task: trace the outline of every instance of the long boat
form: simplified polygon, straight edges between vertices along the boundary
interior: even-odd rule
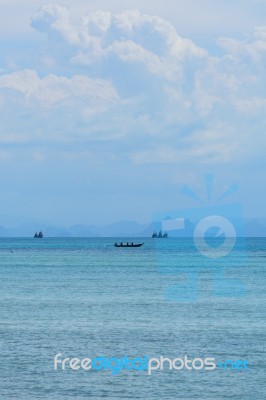
[[[115,243],[114,246],[117,247],[140,247],[145,243],[129,243],[123,244],[122,242],[120,243]]]

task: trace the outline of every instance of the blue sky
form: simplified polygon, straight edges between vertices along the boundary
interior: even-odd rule
[[[239,192],[231,200],[241,202],[247,217],[265,216],[265,130],[266,94],[265,75],[266,45],[265,0],[207,1],[169,1],[89,1],[60,1],[48,4],[38,1],[1,0],[0,33],[0,118],[1,214],[19,219],[25,218],[66,225],[77,223],[107,223],[119,220],[149,221],[154,212],[176,209],[194,205],[179,193],[185,183],[201,193],[203,189],[203,173],[214,172],[217,197],[233,182],[238,182]]]

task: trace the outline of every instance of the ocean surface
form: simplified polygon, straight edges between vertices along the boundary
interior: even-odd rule
[[[166,239],[134,238],[134,242],[146,242],[142,248],[114,248],[115,238],[82,238],[6,239],[0,238],[0,398],[4,400],[71,399],[202,399],[265,399],[265,335],[266,239],[254,238],[243,241],[230,256],[221,260],[206,260],[197,253],[192,239]],[[211,357],[220,362],[228,360],[247,360],[249,364],[247,369],[218,368],[212,371],[200,370],[156,370],[150,376],[146,370],[136,371],[123,370],[115,375],[109,370],[54,370],[54,356],[60,352],[65,357],[118,357],[167,357],[171,359],[187,356],[193,359]]]

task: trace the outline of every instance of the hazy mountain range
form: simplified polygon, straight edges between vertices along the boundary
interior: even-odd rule
[[[22,223],[8,228],[1,225],[1,219],[0,222],[0,237],[32,237],[36,231],[43,230],[45,236],[48,237],[150,237],[154,230],[159,230],[160,228],[159,224],[153,223],[142,224],[132,221],[122,221],[111,224],[101,226],[81,224],[73,225],[68,227],[44,224],[39,222]],[[266,218],[258,218],[256,219],[245,219],[243,228],[246,236],[251,237],[266,237]],[[190,237],[192,235],[194,226],[192,222],[186,219],[186,229],[182,232],[180,232],[180,236]],[[171,236],[171,231],[168,235]]]

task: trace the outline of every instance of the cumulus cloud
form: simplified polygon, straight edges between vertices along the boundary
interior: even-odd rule
[[[29,70],[24,70],[2,75],[0,77],[0,90],[5,89],[21,95],[22,99],[26,105],[38,105],[45,108],[49,108],[59,105],[73,103],[77,101],[83,101],[85,104],[89,101],[98,102],[106,104],[109,102],[118,98],[115,90],[110,82],[100,79],[91,79],[85,76],[74,76],[70,78],[62,77],[54,75],[48,75],[42,78],[38,76],[37,72],[34,70]]]
[[[32,18],[31,27],[47,36],[42,51],[42,62],[32,62],[34,68],[15,71],[0,75],[0,106],[15,102],[25,107],[33,106],[40,110],[71,109],[67,116],[67,126],[60,131],[60,137],[68,132],[69,137],[80,134],[102,140],[124,141],[120,148],[130,146],[130,152],[124,152],[133,163],[171,163],[191,157],[201,162],[218,163],[229,162],[242,152],[243,147],[250,148],[251,144],[247,127],[252,127],[253,135],[259,135],[264,123],[263,117],[266,103],[266,95],[264,87],[265,73],[266,27],[255,28],[251,35],[242,41],[231,38],[222,38],[218,41],[221,51],[219,56],[214,56],[188,39],[181,37],[171,23],[157,16],[143,14],[138,10],[129,10],[118,13],[106,11],[94,11],[76,20],[65,7],[54,4],[43,6]],[[56,132],[63,120],[57,121],[57,115],[52,113],[53,127]],[[143,150],[143,141],[147,146]]]
[[[82,18],[78,24],[70,20],[70,16],[66,8],[56,5],[43,6],[40,10],[32,19],[32,26],[36,29],[56,39],[60,38],[64,45],[74,46],[72,53],[72,63],[89,65],[96,61],[115,56],[127,63],[140,62],[152,73],[161,75],[174,81],[182,68],[184,60],[195,58],[200,59],[206,57],[207,52],[197,46],[190,40],[182,38],[178,35],[174,27],[168,22],[159,17],[141,14],[139,10],[129,10],[118,14],[101,11],[93,12]]]
[[[79,44],[79,36],[70,21],[70,14],[68,9],[59,5],[55,4],[51,4],[47,5],[43,5],[40,10],[36,13],[32,19],[32,27],[37,28],[40,32],[44,32],[50,35],[61,35],[64,40],[71,44]]]
[[[250,35],[244,40],[238,40],[230,38],[220,38],[218,42],[224,48],[225,48],[228,53],[236,57],[245,58],[250,57],[253,61],[258,62],[265,58],[266,54],[266,26],[261,26],[259,27],[255,27],[251,35]]]

